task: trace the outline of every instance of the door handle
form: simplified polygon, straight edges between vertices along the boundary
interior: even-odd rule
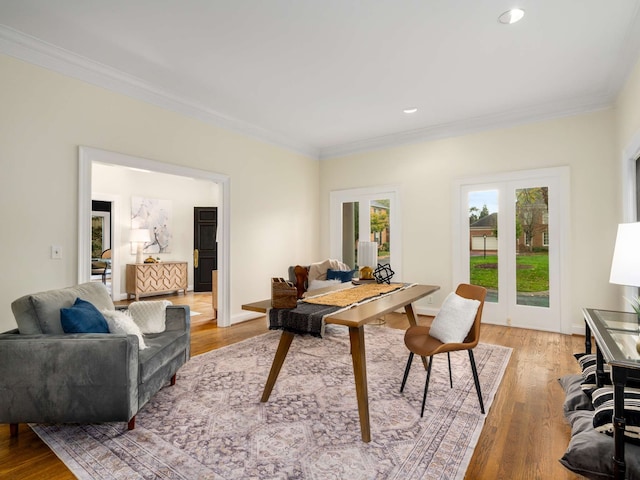
[[[199,264],[199,250],[194,248],[193,259],[194,268],[198,268]]]

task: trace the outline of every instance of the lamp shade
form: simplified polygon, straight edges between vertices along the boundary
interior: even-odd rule
[[[136,243],[142,242],[143,243],[151,241],[150,232],[148,229],[132,229],[130,235],[130,241]]]
[[[610,283],[631,286],[640,286],[640,222],[633,223],[619,224],[611,268],[610,279]]]
[[[358,266],[361,268],[366,266],[371,267],[377,267],[378,242],[370,242],[358,241]]]

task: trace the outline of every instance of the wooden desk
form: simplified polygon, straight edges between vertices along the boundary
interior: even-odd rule
[[[369,442],[371,438],[370,427],[364,332],[364,325],[383,315],[404,307],[409,322],[412,326],[417,324],[412,303],[439,290],[440,286],[424,285],[416,285],[411,287],[388,295],[378,299],[329,316],[325,320],[325,324],[335,324],[347,326],[349,330],[350,341],[361,430],[361,437],[364,442]],[[283,331],[280,340],[262,396],[261,402],[268,401],[295,334]],[[266,313],[271,307],[271,299],[243,305],[244,310]]]

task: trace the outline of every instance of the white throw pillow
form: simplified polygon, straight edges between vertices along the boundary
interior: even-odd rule
[[[107,322],[110,333],[120,334],[135,335],[139,338],[139,349],[141,350],[147,348],[141,330],[128,313],[129,312],[118,310],[108,310],[106,309],[101,311]]]
[[[160,333],[165,331],[166,307],[172,303],[166,300],[160,301],[140,301],[131,303],[128,308],[132,318],[139,327],[143,334],[154,333]]]
[[[471,299],[467,299],[452,292],[446,298],[439,312],[433,321],[430,331],[430,335],[444,343],[462,343],[468,334],[473,324],[478,309],[481,301]]]
[[[317,279],[310,282],[307,291],[317,290],[318,289],[336,285],[341,285],[343,282],[340,280],[317,280]]]

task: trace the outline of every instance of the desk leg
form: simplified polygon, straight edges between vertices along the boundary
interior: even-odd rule
[[[412,305],[413,304],[408,304],[404,307],[410,326],[415,326],[417,325],[417,321],[415,315]],[[428,362],[426,357],[422,356],[421,357],[425,371],[428,370]]]
[[[269,398],[287,354],[294,336],[294,334],[283,330],[279,343],[271,368],[269,375],[262,394],[261,402],[266,402]]]
[[[365,352],[364,327],[349,327],[352,360],[354,372],[357,399],[361,429],[361,437],[364,442],[371,442],[369,414],[368,393],[366,370],[366,357]]]

